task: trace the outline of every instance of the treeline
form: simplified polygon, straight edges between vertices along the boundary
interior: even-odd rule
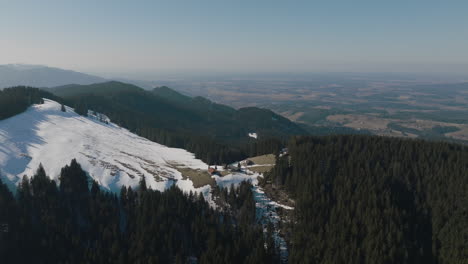
[[[235,215],[214,210],[205,201],[202,195],[184,194],[178,188],[173,187],[163,193],[148,189],[142,180],[137,190],[123,187],[118,195],[101,190],[95,181],[89,182],[86,174],[75,160],[61,170],[59,186],[47,176],[41,165],[35,175],[29,179],[25,177],[18,187],[16,198],[0,181],[0,259],[2,263],[193,263],[273,263],[278,259],[273,248],[269,250],[264,246],[267,241],[271,241],[272,235],[264,237],[262,227],[255,222],[255,204],[248,184],[244,184],[237,190],[232,191],[230,195],[236,197],[230,203]]]
[[[115,123],[137,134],[159,143],[173,147],[184,148],[194,153],[197,157],[210,164],[216,164],[230,163],[245,158],[251,154],[263,154],[270,153],[262,150],[261,143],[256,147],[248,146],[254,139],[248,137],[248,133],[255,132],[259,135],[259,140],[266,140],[270,138],[277,138],[285,140],[291,135],[306,134],[307,131],[289,120],[276,114],[269,110],[251,107],[237,110],[230,107],[218,104],[201,97],[191,97],[183,95],[166,87],[157,88],[152,91],[147,91],[135,86],[118,82],[108,82],[97,84],[81,86],[72,85],[50,89],[53,93],[67,100],[67,104],[75,108],[77,113],[86,115],[87,110],[92,110],[105,114]]]
[[[244,159],[250,156],[262,155],[279,151],[284,144],[281,140],[267,137],[257,140],[249,139],[246,132],[229,132],[230,122],[233,120],[226,120],[227,123],[217,123],[212,127],[206,126],[207,134],[193,133],[190,124],[180,124],[177,119],[184,114],[180,112],[170,113],[165,111],[160,105],[144,107],[140,110],[116,104],[102,97],[88,95],[65,100],[40,89],[27,87],[13,87],[0,91],[0,120],[13,116],[25,111],[30,105],[43,103],[43,98],[48,98],[62,103],[66,103],[73,107],[78,114],[86,116],[89,109],[104,113],[110,117],[112,121],[124,127],[141,136],[162,144],[172,147],[182,148],[194,153],[196,157],[210,164],[225,164]],[[219,109],[211,119],[221,120],[220,119],[227,107],[216,105]],[[166,115],[163,121],[159,116],[154,116],[144,111],[151,109]],[[219,135],[215,137],[210,130],[217,130],[214,134]],[[225,140],[219,137],[220,133],[224,135]],[[134,95],[135,91],[126,91]],[[199,127],[195,131],[199,131],[203,128]],[[177,116],[171,119],[169,115]],[[135,100],[131,103],[138,104]],[[194,117],[195,124],[197,117]]]
[[[210,111],[206,111],[206,116],[202,116],[205,101],[194,99],[197,103],[193,106],[189,107],[181,105],[174,110],[171,101],[167,102],[155,100],[145,100],[149,92],[131,89],[125,86],[121,90],[115,89],[111,86],[107,91],[110,98],[88,94],[71,98],[65,100],[50,93],[36,88],[24,87],[7,88],[0,91],[0,120],[11,117],[25,111],[30,105],[43,103],[43,97],[74,107],[76,112],[81,115],[86,116],[89,109],[106,114],[115,123],[141,136],[161,144],[173,147],[182,148],[194,153],[196,157],[210,164],[225,164],[244,159],[248,157],[278,152],[284,144],[282,140],[267,136],[256,140],[247,137],[248,128],[242,127],[238,120],[223,119],[223,116],[230,116],[234,110],[225,106],[214,104],[208,101]],[[246,121],[247,117],[243,114],[240,119]],[[198,114],[185,115],[192,112],[198,112]],[[171,90],[177,97],[181,95]],[[258,110],[264,115],[265,110]],[[262,116],[262,120],[270,117]],[[267,128],[264,134],[268,135]]]
[[[179,132],[175,132],[164,129],[149,127],[146,125],[141,125],[141,127],[135,129],[134,132],[135,133],[150,140],[170,147],[181,148],[185,149],[195,154],[196,158],[200,159],[208,164],[224,164],[244,159],[247,157],[245,152],[241,148],[241,146],[224,144],[220,143],[214,139],[208,137],[193,135],[188,131],[185,133]]]
[[[257,156],[266,154],[277,153],[284,147],[287,141],[276,138],[270,138],[255,140],[249,140],[244,143],[238,143],[224,144],[212,139],[201,136],[196,136],[188,134],[174,133],[163,129],[151,128],[145,128],[141,129],[137,129],[135,133],[150,140],[167,146],[186,149],[190,152],[194,153],[196,157],[202,160],[208,164],[228,164],[237,161],[243,160],[249,157]]]
[[[266,176],[266,181],[270,181],[286,189],[297,202],[295,212],[290,254],[290,263],[468,263],[468,148],[459,145],[369,136],[330,136],[326,137],[294,137],[289,143],[289,155],[279,159],[273,171]]]
[[[209,164],[225,164],[244,159],[248,157],[278,152],[284,144],[279,137],[265,137],[258,140],[248,138],[247,134],[248,129],[242,128],[239,122],[229,119],[225,120],[221,118],[222,114],[217,111],[213,114],[207,112],[205,117],[211,121],[200,120],[200,115],[194,115],[190,118],[184,115],[191,112],[187,110],[175,110],[171,113],[166,110],[171,108],[165,104],[142,100],[144,96],[134,91],[124,91],[110,96],[111,98],[101,96],[89,95],[79,96],[67,99],[69,104],[75,108],[76,112],[82,115],[86,115],[89,109],[103,113],[109,117],[113,122],[141,136],[158,143],[171,147],[182,148],[194,153],[196,157]]]
[[[23,112],[30,106],[33,104],[43,104],[43,97],[48,97],[46,98],[55,97],[48,93],[36,88],[26,87],[21,86],[21,87],[6,88],[0,91],[0,120],[8,118]]]

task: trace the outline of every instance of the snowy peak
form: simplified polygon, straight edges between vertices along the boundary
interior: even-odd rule
[[[210,196],[210,185],[195,188],[190,180],[181,176],[180,168],[198,170],[205,169],[209,166],[195,158],[193,154],[181,149],[170,148],[150,141],[134,134],[114,124],[104,115],[91,111],[89,117],[78,116],[71,108],[65,106],[65,113],[61,109],[61,105],[54,101],[45,99],[45,103],[41,105],[34,105],[25,112],[8,119],[0,121],[0,172],[3,181],[13,188],[24,175],[32,176],[41,162],[50,178],[58,180],[60,170],[73,159],[77,160],[88,173],[90,177],[97,181],[100,185],[112,191],[118,191],[122,185],[136,187],[141,179],[145,177],[147,185],[154,189],[163,191],[174,184],[185,191],[203,192],[205,196]]]

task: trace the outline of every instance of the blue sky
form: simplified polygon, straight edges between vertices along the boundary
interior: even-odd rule
[[[414,0],[372,1],[273,1],[202,1],[118,1],[97,0],[63,1],[44,0],[38,1],[0,0],[0,64],[20,62],[53,66],[91,72],[148,72],[177,71],[234,72],[316,72],[338,71],[357,72],[363,71],[418,72],[451,72],[468,73],[468,1],[418,1]]]

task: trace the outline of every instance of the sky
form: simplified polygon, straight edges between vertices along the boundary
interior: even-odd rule
[[[212,72],[445,72],[468,73],[468,1],[428,0],[317,1],[271,0],[230,1],[178,0],[164,1],[82,0],[78,1],[62,0],[0,0],[0,64],[16,63],[39,64],[94,73],[140,73],[189,71]]]

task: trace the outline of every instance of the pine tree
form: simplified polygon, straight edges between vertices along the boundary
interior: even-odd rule
[[[61,171],[59,178],[60,182],[60,190],[66,194],[71,196],[75,196],[79,197],[89,192],[88,186],[88,182],[86,173],[82,170],[81,166],[77,163],[76,159],[72,159],[70,166],[66,165]]]
[[[88,114],[88,109],[87,105],[83,99],[80,99],[75,105],[75,112],[80,115],[85,116],[89,115]]]
[[[97,181],[93,180],[92,183],[91,189],[91,193],[92,197],[94,197],[99,194],[100,190],[100,189],[99,185]]]
[[[145,176],[142,176],[139,183],[139,190],[142,194],[143,193],[147,191],[146,179]]]

